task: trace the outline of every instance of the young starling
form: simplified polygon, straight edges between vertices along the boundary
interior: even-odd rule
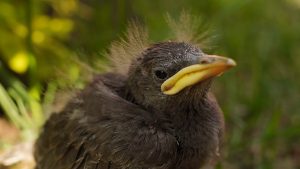
[[[170,41],[150,45],[144,40],[144,36],[135,29],[136,33],[129,33],[125,42],[113,44],[110,53],[116,64],[126,61],[119,56],[131,55],[132,59],[129,67],[123,66],[117,66],[117,72],[101,74],[69,103],[61,113],[52,115],[46,123],[43,131],[36,143],[35,157],[37,164],[37,169],[198,169],[209,160],[217,155],[218,149],[224,126],[223,116],[218,104],[209,90],[213,79],[237,64],[231,59],[214,55],[207,55],[196,46],[188,42],[178,42]]]

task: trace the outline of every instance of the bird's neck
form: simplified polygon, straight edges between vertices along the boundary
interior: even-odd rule
[[[211,151],[218,143],[218,134],[221,122],[221,120],[218,113],[212,102],[209,97],[209,94],[205,94],[205,95],[201,97],[197,97],[196,95],[192,96],[185,101],[181,101],[173,110],[173,123],[175,130],[176,136],[177,136],[182,147],[187,147],[194,149],[200,149],[204,151],[206,150]],[[204,150],[201,146],[207,146]]]
[[[189,98],[184,99],[180,99],[176,104],[175,106],[173,103],[173,107],[168,109],[172,111],[168,113],[172,114],[172,116],[174,123],[179,125],[180,128],[183,125],[198,125],[198,123],[207,121],[210,117],[211,115],[210,106],[210,102],[207,96],[207,94],[199,96],[198,97],[196,93],[195,95],[190,95]],[[193,122],[198,122],[194,124]]]

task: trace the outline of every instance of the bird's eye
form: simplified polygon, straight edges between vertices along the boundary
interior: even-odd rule
[[[160,79],[165,79],[168,75],[165,71],[161,70],[155,70],[155,72],[154,72],[156,77]]]

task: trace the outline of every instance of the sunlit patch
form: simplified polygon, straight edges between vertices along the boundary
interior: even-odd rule
[[[49,23],[49,19],[50,20],[48,16],[38,16],[35,20],[34,18],[33,27],[35,29],[43,29],[47,27]]]
[[[62,33],[66,33],[70,32],[73,28],[73,22],[71,20],[65,19],[53,19],[52,21],[51,19],[50,26],[51,30],[54,32]]]
[[[28,32],[27,28],[23,25],[19,24],[20,25],[15,26],[14,30],[15,34],[22,38],[25,38],[27,36]]]
[[[44,33],[43,33],[39,31],[34,31],[32,35],[32,39],[34,43],[38,44],[42,43],[45,39],[45,37]]]
[[[28,68],[29,64],[29,58],[28,53],[21,51],[23,52],[19,52],[14,55],[9,61],[9,67],[14,71],[17,73],[22,74],[26,72]]]
[[[300,8],[300,0],[286,0],[287,2],[296,7]]]
[[[14,16],[16,11],[15,12],[15,7],[12,5],[14,4],[9,1],[2,1],[4,0],[0,1],[1,16],[1,20],[3,18],[11,18],[11,16]]]
[[[59,2],[58,6],[59,5],[61,11],[65,13],[65,14],[69,14],[76,11],[78,7],[78,3],[74,0],[65,0],[63,1],[57,1]]]

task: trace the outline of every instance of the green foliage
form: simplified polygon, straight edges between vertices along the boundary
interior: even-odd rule
[[[23,83],[1,67],[0,72],[0,77],[5,79],[3,84],[0,83],[0,106],[10,122],[16,126],[21,132],[22,139],[27,140],[32,140],[36,138],[42,125],[44,124],[46,114],[42,112],[49,112],[45,109],[52,109],[47,105],[52,104],[54,99],[53,97],[55,93],[56,89],[55,84],[51,83],[49,84],[47,89],[45,92],[43,101],[40,99],[41,95],[40,90],[36,87],[34,87],[29,90]],[[6,88],[2,85],[5,84]]]
[[[166,13],[172,16],[178,16],[183,9],[189,10],[212,26],[216,34],[218,45],[217,50],[209,52],[234,58],[238,64],[236,68],[217,80],[214,89],[226,116],[227,131],[223,151],[223,157],[217,168],[259,168],[263,169],[274,168],[300,168],[298,160],[300,153],[299,145],[300,139],[300,108],[299,104],[300,96],[300,80],[296,77],[300,76],[300,5],[299,0],[276,0],[272,1],[252,0],[213,0],[209,1],[189,0],[173,1],[169,0],[151,1],[129,0],[102,1],[96,0],[83,1],[75,0],[46,0],[42,1],[32,0],[1,0],[0,5],[0,58],[3,62],[0,73],[1,86],[0,91],[1,96],[0,101],[3,110],[15,125],[23,129],[28,128],[36,130],[43,121],[42,107],[50,108],[56,86],[80,86],[84,83],[86,72],[91,72],[89,67],[76,60],[79,58],[93,67],[99,66],[99,62],[103,63],[100,53],[105,50],[111,41],[119,37],[125,29],[128,20],[132,18],[138,19],[149,27],[150,37],[154,42],[171,36],[165,19]],[[50,94],[44,96],[42,88],[47,88]],[[46,106],[42,100],[48,100]]]
[[[14,125],[22,131],[22,135],[24,139],[33,139],[35,138],[39,128],[42,123],[43,125],[43,118],[41,117],[42,113],[40,107],[40,105],[38,101],[30,97],[25,100],[30,102],[26,104],[28,104],[29,105],[25,106],[25,102],[23,99],[22,101],[22,96],[14,89],[10,89],[6,91],[4,87],[0,84],[0,104],[8,118]],[[22,88],[18,88],[23,92],[26,92],[23,87],[19,86]],[[28,108],[32,112],[31,116],[30,116]],[[28,95],[25,96],[28,97]]]

